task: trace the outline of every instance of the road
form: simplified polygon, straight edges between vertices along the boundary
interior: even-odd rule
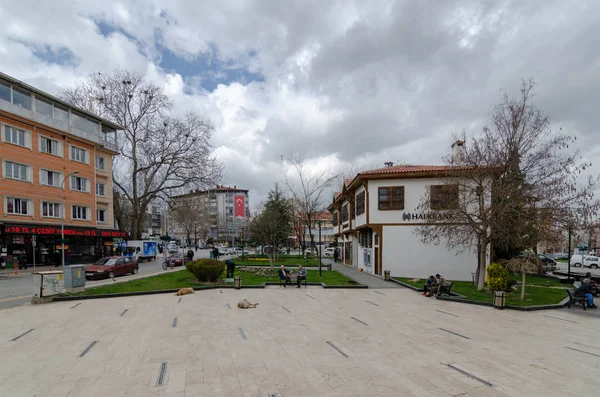
[[[0,272],[0,309],[8,308],[26,304],[31,300],[33,284],[31,273],[34,272],[33,268],[29,268],[25,271],[20,270],[16,276],[11,268]],[[150,274],[161,272],[162,268],[163,256],[154,261],[141,263],[139,267],[139,275]],[[195,259],[202,258],[208,258],[210,255],[210,250],[198,250],[195,255]],[[91,286],[103,283],[105,280],[86,281],[86,286]],[[48,270],[48,266],[38,266],[35,270],[40,271]],[[122,276],[117,279],[131,277],[129,276]],[[52,266],[50,270],[56,270]]]

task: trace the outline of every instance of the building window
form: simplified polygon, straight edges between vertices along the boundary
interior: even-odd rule
[[[89,184],[87,179],[75,176],[71,176],[71,190],[79,191],[84,192],[89,192]]]
[[[363,247],[364,248],[372,248],[372,245],[373,233],[372,229],[368,229],[364,230],[361,230],[359,236],[359,245]]]
[[[105,158],[100,156],[96,156],[95,160],[96,162],[96,169],[104,171],[105,169],[106,171]]]
[[[104,223],[108,222],[107,221],[107,210],[105,209],[97,209],[96,214],[96,216],[97,222]]]
[[[62,174],[60,173],[42,169],[41,171],[40,169],[40,183],[43,185],[58,187],[60,187],[62,183]]]
[[[400,210],[404,209],[404,186],[397,186],[393,187],[380,187],[378,190],[378,210]]]
[[[443,210],[458,209],[458,185],[431,185],[430,188],[430,206],[431,210]]]
[[[42,136],[39,136],[39,148],[40,152],[42,152],[62,157],[62,143],[56,140]]]
[[[4,125],[4,133],[3,137],[5,142],[11,143],[20,146],[24,147],[31,148],[30,137],[30,132],[12,126]]]
[[[8,102],[12,102],[11,86],[10,83],[6,82],[7,81],[0,80],[0,99],[4,100]]]
[[[13,88],[13,104],[26,109],[31,110],[31,92],[30,92],[26,90],[14,87]]]
[[[89,117],[74,111],[71,111],[71,125],[83,131],[94,133],[100,133],[100,123],[97,121]]]
[[[30,203],[29,205],[30,200],[18,198],[8,197],[6,200],[6,210],[7,214],[22,215],[32,215],[30,212]]]
[[[61,204],[57,203],[46,202],[42,202],[42,216],[45,217],[56,218],[60,218],[61,216]]]
[[[21,164],[5,161],[4,164],[4,177],[6,178],[19,180],[24,181],[30,181],[29,174],[29,166]]]
[[[96,195],[101,196],[105,196],[105,184],[103,183],[96,183]]]
[[[89,208],[87,207],[73,205],[72,208],[72,219],[75,220],[88,220],[89,218]]]
[[[47,99],[36,95],[35,100],[35,109],[36,113],[37,113],[47,116],[51,118],[53,117],[53,106],[52,101],[51,101]]]
[[[356,215],[361,215],[365,213],[366,201],[366,193],[367,192],[363,191],[356,195]]]
[[[338,218],[339,215],[337,211],[334,211],[332,215],[332,225],[334,226],[338,226],[339,219]]]
[[[70,158],[70,159],[76,161],[84,163],[87,163],[87,151],[84,149],[78,147],[72,146],[71,145]]]
[[[61,121],[67,124],[69,123],[69,109],[61,105],[55,103],[54,106],[54,119]]]
[[[344,223],[348,221],[349,219],[349,208],[348,210],[349,205],[344,205],[342,208],[342,223]]]

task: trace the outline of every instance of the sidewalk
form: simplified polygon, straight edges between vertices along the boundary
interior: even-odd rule
[[[332,260],[326,259],[321,262],[332,264],[332,269],[337,271],[344,275],[353,279],[371,288],[379,289],[380,288],[399,288],[399,285],[391,282],[387,282],[380,278],[364,272],[359,271],[355,268],[350,266],[339,263],[334,263]]]

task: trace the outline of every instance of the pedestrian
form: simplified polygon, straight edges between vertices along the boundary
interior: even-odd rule
[[[297,275],[297,288],[301,288],[301,282],[306,279],[307,274],[306,269],[304,269],[302,265],[299,265]]]
[[[214,259],[218,259],[219,255],[219,251],[218,247],[215,246],[213,249],[213,253]]]
[[[188,261],[192,261],[194,256],[194,252],[190,249],[189,251],[188,249],[187,255]]]
[[[199,247],[197,243],[195,246],[195,251],[198,251]]]
[[[588,307],[594,309],[598,307],[594,304],[594,294],[592,293],[592,289],[596,289],[596,284],[593,280],[589,283],[582,283],[582,285],[575,291],[575,295],[579,297],[584,297],[586,298]]]
[[[230,259],[228,259],[225,261],[226,267],[226,277],[228,278],[232,278],[234,277],[235,267],[236,266],[234,262]]]
[[[335,248],[334,251],[334,261],[336,264],[339,258],[339,253],[337,248]]]
[[[65,252],[65,263],[67,266],[71,264],[71,253],[69,249],[67,248]]]
[[[62,263],[62,258],[61,254],[58,250],[54,250],[56,251],[53,254],[53,259],[55,267],[59,267]]]
[[[21,251],[21,252],[18,257],[19,263],[19,269],[26,269],[27,267],[27,263],[26,265],[27,259],[27,257],[25,251]]]

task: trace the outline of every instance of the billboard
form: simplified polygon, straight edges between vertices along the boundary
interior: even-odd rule
[[[245,216],[245,196],[241,195],[238,195],[234,196],[234,217],[240,217],[244,218]]]

